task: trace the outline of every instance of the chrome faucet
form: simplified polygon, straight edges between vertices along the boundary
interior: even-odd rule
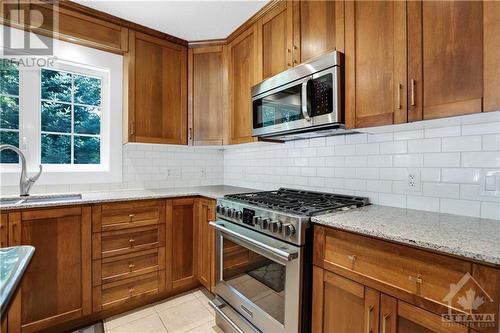
[[[26,160],[24,155],[22,151],[16,147],[12,145],[6,144],[2,144],[4,145],[0,145],[0,152],[4,150],[9,150],[13,151],[18,154],[21,160],[22,168],[20,180],[20,196],[29,196],[29,192],[34,183],[38,180],[42,172],[42,165],[39,166],[39,172],[35,176],[31,177],[27,176],[26,164]]]

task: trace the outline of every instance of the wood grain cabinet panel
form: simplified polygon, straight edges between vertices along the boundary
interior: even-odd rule
[[[251,95],[250,91],[251,87],[261,81],[262,73],[260,64],[262,55],[259,53],[258,34],[257,25],[253,25],[233,40],[228,46],[229,62],[230,109],[230,143],[235,144],[256,141],[252,136],[252,124]]]
[[[345,42],[346,126],[350,128],[373,126],[406,122],[406,83],[407,79],[406,58],[406,2],[396,1],[348,1],[345,5]]]
[[[227,84],[227,46],[216,46],[202,47],[193,49],[189,49],[188,62],[189,74],[188,91],[189,101],[188,99],[189,119],[188,139],[190,145],[222,145],[225,140],[225,135],[227,112],[228,85]]]
[[[7,247],[8,245],[8,214],[1,214],[0,219],[0,248]]]
[[[209,221],[215,221],[215,200],[213,200],[202,198],[197,198],[196,202],[194,219],[196,224],[195,227],[195,236],[196,252],[197,276],[200,283],[209,290],[214,291],[216,275],[216,268],[215,264],[216,260],[215,245],[215,230],[208,225]]]
[[[344,52],[344,1],[315,1],[307,0],[292,2],[295,8],[293,16],[298,16],[300,20],[294,19],[294,65],[297,62],[302,63],[307,61],[322,54],[336,50]]]
[[[293,13],[292,2],[287,1],[283,1],[278,3],[274,8],[263,16],[261,20],[257,23],[259,35],[259,45],[262,49],[262,67],[263,79],[273,76],[293,66],[292,60],[293,38],[293,20],[292,15]]]
[[[90,314],[92,309],[91,283],[91,219],[90,206],[37,210],[9,213],[9,245],[31,245],[35,247],[35,253],[24,275],[20,288],[10,309],[8,318],[9,332],[33,332],[78,318]]]
[[[182,288],[197,284],[196,273],[196,256],[194,240],[194,220],[195,202],[194,198],[180,198],[171,200],[171,215],[167,217],[167,228],[170,228],[171,239],[170,246],[171,255],[172,289]]]
[[[130,50],[126,57],[126,75],[128,79],[128,113],[124,123],[127,127],[124,134],[128,141],[150,143],[179,144],[187,144],[187,48],[152,36],[137,32],[131,31],[129,35]]]
[[[156,248],[164,245],[164,238],[165,228],[162,224],[158,226],[150,226],[134,228],[124,230],[103,232],[100,238],[100,252],[94,254],[103,258],[135,252],[141,250]],[[97,260],[99,257],[95,257]]]
[[[483,1],[418,1],[408,3],[408,20],[409,88],[409,120],[429,119],[478,112],[482,112],[483,84],[483,58],[484,52],[490,52],[483,48]]]

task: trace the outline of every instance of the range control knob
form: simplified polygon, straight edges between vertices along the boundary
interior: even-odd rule
[[[221,210],[223,206],[221,205],[217,205],[216,207],[216,211],[219,215],[221,212]]]
[[[291,224],[285,224],[283,227],[285,237],[292,237],[295,233],[295,227]]]
[[[264,220],[263,218],[260,225],[261,229],[267,229],[269,225],[269,219],[265,218]]]
[[[234,216],[234,211],[236,211],[232,208],[230,208],[229,210],[228,208],[226,215],[228,217],[232,217],[230,218],[234,217],[233,214]]]
[[[234,218],[240,220],[241,220],[243,215],[242,211],[235,211],[233,215]]]
[[[219,211],[220,215],[226,215],[226,208],[223,206],[220,207],[220,213]]]
[[[262,219],[261,218],[257,216],[253,216],[252,221],[254,225],[258,225],[261,226]]]
[[[270,229],[273,233],[277,233],[281,231],[282,225],[283,224],[279,221],[272,221],[270,225]]]

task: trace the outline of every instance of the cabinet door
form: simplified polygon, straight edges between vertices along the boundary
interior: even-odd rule
[[[313,269],[313,289],[312,332],[337,333],[362,333],[366,332],[377,333],[378,329],[379,303],[379,292],[347,279],[335,274],[314,266]]]
[[[396,1],[347,1],[345,5],[345,62],[346,84],[346,124],[349,128],[373,126],[406,122],[406,84],[407,78],[406,61],[406,2]]]
[[[172,208],[171,221],[167,220],[167,224],[171,225],[171,243],[172,281],[172,288],[176,289],[190,286],[196,282],[195,269],[194,234],[194,198],[181,198],[172,200]]]
[[[150,143],[179,144],[187,144],[187,48],[161,39],[137,32],[130,31],[130,51],[126,59],[128,74],[128,99],[129,103],[128,122],[129,129],[128,136],[130,141]]]
[[[320,55],[335,50],[344,52],[344,1],[296,1],[293,6],[298,7],[294,12],[294,16],[300,16],[300,23],[294,18],[294,59],[303,62]]]
[[[33,332],[90,314],[92,305],[91,292],[91,216],[90,207],[78,207],[27,211],[9,214],[9,245],[31,245],[35,247],[35,253],[25,273],[19,290],[9,312],[9,331],[16,332]]]
[[[212,227],[209,226],[208,221],[215,221],[215,212],[214,210],[215,202],[212,200],[201,198],[196,200],[195,220],[196,226],[196,250],[197,276],[200,283],[207,289],[212,290],[215,279],[215,233]]]
[[[222,145],[224,140],[224,123],[227,113],[227,57],[226,46],[218,46],[202,47],[189,50],[188,63],[189,72],[188,95],[189,123],[188,136],[189,144],[194,145]]]
[[[8,214],[1,214],[0,221],[0,248],[7,247],[8,245]]]
[[[483,84],[483,1],[409,1],[408,8],[409,104],[409,120],[429,119],[450,116],[473,113],[482,111]]]
[[[293,41],[292,18],[293,9],[292,2],[282,1],[277,4],[272,10],[263,16],[258,24],[259,34],[262,50],[262,70],[264,79],[275,75],[291,67],[292,67],[292,45]]]
[[[467,333],[469,328],[459,325],[446,325],[442,320],[441,316],[424,310],[408,303],[398,300],[397,305],[397,332],[406,333]]]
[[[259,82],[261,78],[261,63],[257,45],[257,26],[254,25],[235,38],[229,45],[229,59],[230,63],[229,68],[230,94],[230,140],[232,144],[235,144],[254,141],[252,134],[252,124],[251,95],[250,91],[252,86]]]

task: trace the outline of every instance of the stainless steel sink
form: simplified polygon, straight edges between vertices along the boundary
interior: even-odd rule
[[[57,202],[78,201],[82,199],[81,194],[63,194],[61,195],[46,195],[22,197],[18,197],[0,198],[0,206],[11,205],[18,205],[30,203],[46,203]]]

